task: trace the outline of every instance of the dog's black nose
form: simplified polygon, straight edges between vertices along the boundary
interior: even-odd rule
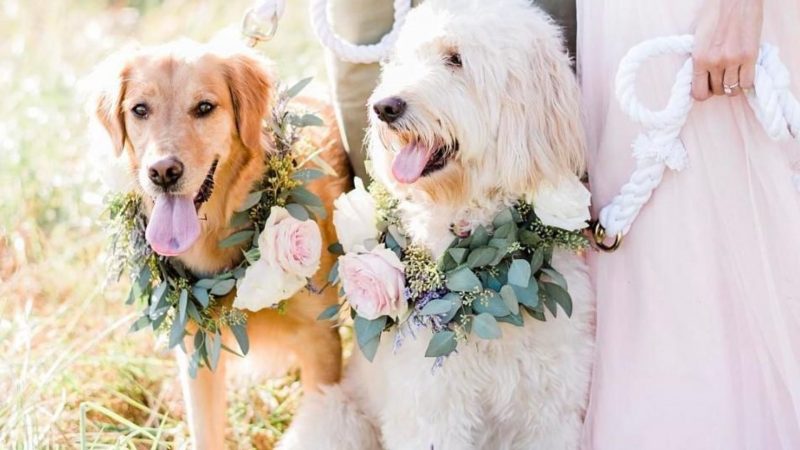
[[[151,165],[148,169],[148,176],[153,183],[165,189],[169,188],[176,184],[183,174],[184,166],[176,157],[167,157]]]
[[[386,123],[392,123],[401,117],[406,110],[407,106],[406,102],[402,99],[398,97],[389,97],[376,102],[373,106],[374,111],[380,120]]]

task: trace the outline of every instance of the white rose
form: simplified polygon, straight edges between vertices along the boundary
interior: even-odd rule
[[[361,179],[355,178],[355,189],[338,197],[334,202],[333,222],[336,229],[337,237],[345,252],[350,252],[357,246],[363,246],[366,241],[378,239],[379,231],[377,227],[376,206],[373,197],[367,192]]]
[[[586,227],[590,218],[589,207],[591,203],[591,194],[576,176],[561,181],[557,187],[545,182],[541,185],[533,196],[525,199],[533,204],[535,213],[545,225],[559,228],[570,231],[578,230]]]
[[[240,309],[246,309],[254,312],[277,305],[281,301],[291,297],[307,284],[307,279],[303,276],[288,274],[279,268],[271,265],[266,261],[262,259],[248,267],[243,278],[237,284],[237,293],[232,307]]]
[[[285,208],[273,207],[264,229],[259,237],[258,242],[261,258],[247,269],[244,276],[237,285],[237,295],[233,307],[254,311],[273,306],[295,294],[307,284],[307,279],[315,274],[320,264],[322,242],[320,230],[316,222],[309,220],[301,221],[293,217]]]

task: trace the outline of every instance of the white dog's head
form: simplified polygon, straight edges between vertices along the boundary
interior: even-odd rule
[[[580,119],[578,88],[563,46],[561,33],[548,16],[525,0],[430,0],[411,12],[401,32],[393,54],[383,68],[381,81],[370,99],[370,119],[369,148],[376,178],[396,192],[422,192],[435,202],[464,203],[478,198],[518,196],[533,192],[541,180],[557,183],[561,177],[581,174],[584,169],[584,142]]]

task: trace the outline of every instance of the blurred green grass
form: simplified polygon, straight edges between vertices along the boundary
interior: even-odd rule
[[[99,60],[130,43],[155,44],[186,36],[203,42],[226,26],[237,27],[250,1],[131,0],[75,0],[43,1],[3,0],[0,4],[0,160],[0,393],[0,448],[150,448],[188,448],[188,436],[175,363],[148,334],[127,334],[133,311],[123,305],[125,283],[106,285],[107,274],[103,255],[106,239],[102,226],[102,191],[98,175],[90,160],[84,106],[86,94],[80,83]],[[295,376],[235,390],[227,412],[231,424],[227,438],[231,448],[270,448],[288,424],[299,394]],[[290,1],[276,38],[261,48],[275,63],[281,77],[289,82],[305,76],[314,76],[318,87],[324,82],[323,59],[307,22],[307,0]],[[82,441],[80,430],[82,415],[86,431]]]

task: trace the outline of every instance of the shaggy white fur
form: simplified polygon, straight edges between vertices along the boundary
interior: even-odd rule
[[[375,176],[400,199],[403,221],[413,241],[439,256],[453,239],[451,226],[490,225],[494,215],[545,180],[554,182],[583,172],[584,148],[577,87],[556,26],[545,14],[524,0],[430,0],[410,13],[371,104],[390,97],[402,99],[406,106],[401,116],[387,124],[372,113],[369,143]],[[577,449],[587,399],[593,338],[593,298],[583,256],[561,251],[555,254],[553,264],[566,277],[574,304],[573,318],[548,316],[547,323],[526,317],[524,327],[502,325],[503,338],[487,342],[473,337],[446,360],[443,367],[433,370],[433,360],[423,356],[431,333],[422,328],[393,350],[394,335],[385,335],[374,362],[368,363],[356,350],[342,384],[307,399],[281,449],[410,449],[419,450],[519,449]],[[400,149],[413,143],[445,148],[440,164],[409,185],[398,182],[392,171],[392,162]]]

